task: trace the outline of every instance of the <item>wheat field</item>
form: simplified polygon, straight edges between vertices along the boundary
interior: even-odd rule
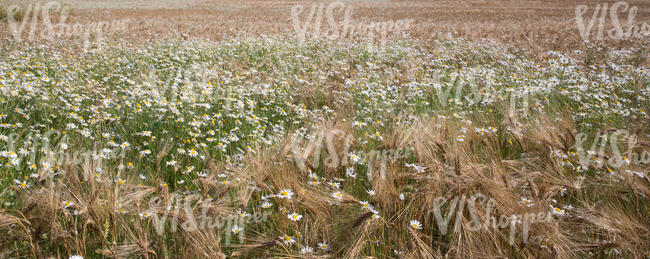
[[[650,114],[650,76],[648,57],[650,38],[650,1],[528,1],[524,0],[420,1],[374,0],[323,1],[286,0],[90,1],[0,1],[0,258],[593,258],[650,258]]]

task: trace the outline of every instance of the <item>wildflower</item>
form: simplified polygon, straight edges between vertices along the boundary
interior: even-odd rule
[[[529,207],[535,206],[534,205],[534,204],[531,199],[524,197],[522,197],[520,203],[521,203],[526,206]]]
[[[72,206],[74,206],[74,203],[69,201],[63,201],[62,204],[65,209],[67,209]]]
[[[338,200],[341,200],[343,198],[343,194],[342,196],[341,192],[335,192],[332,194],[332,198],[333,197]]]
[[[31,186],[24,180],[22,181],[16,180],[13,181],[17,184],[19,184],[17,185],[21,188],[27,188]]]
[[[284,236],[280,236],[280,240],[281,238],[283,242],[285,245],[291,245],[296,242],[295,241],[294,237],[290,236],[285,234]]]
[[[319,242],[318,245],[319,248],[324,251],[328,251],[330,249],[329,245],[325,242]]]
[[[551,206],[552,210],[552,213],[555,215],[563,216],[565,215],[565,211],[566,210],[562,209],[555,207]]]
[[[352,162],[356,163],[360,161],[360,157],[355,154],[355,153],[352,152],[348,154],[348,156],[351,160]]]
[[[414,169],[417,173],[422,173],[426,171],[426,167],[424,166],[419,165],[414,163],[412,164],[406,163],[405,165],[406,167],[410,167]]]
[[[365,208],[363,209],[367,209],[372,210],[373,206],[372,208],[372,204],[371,206],[368,201],[360,201],[360,204]]]
[[[302,247],[300,251],[301,254],[309,254],[313,253],[313,248],[308,246],[304,246],[306,247]]]
[[[411,227],[418,230],[422,229],[422,227],[421,223],[417,220],[411,220],[409,224]]]
[[[356,178],[357,176],[358,175],[354,173],[354,168],[352,167],[350,167],[346,169],[346,176],[353,178]]]
[[[90,137],[91,134],[90,131],[89,131],[86,129],[82,130],[81,129],[80,134],[85,137]]]
[[[282,189],[278,195],[279,198],[284,199],[286,199],[285,198],[290,200],[294,194],[291,189]]]
[[[355,121],[354,123],[353,121],[353,126],[357,126],[357,127],[361,128],[367,125],[367,123],[359,121]]]
[[[296,222],[294,221],[299,221],[302,217],[303,216],[296,213],[292,213],[288,215],[288,217],[290,220]]]
[[[233,234],[237,234],[243,230],[243,228],[238,226],[236,223],[232,228],[231,230]]]
[[[237,212],[238,216],[244,218],[242,217],[246,217],[250,215],[250,214],[240,208],[240,209],[237,210]]]
[[[176,165],[177,162],[174,160],[170,160],[172,161],[168,161],[167,164],[166,162],[167,166],[172,166]]]
[[[272,203],[268,201],[264,201],[261,205],[261,207],[265,209],[269,208],[273,205]]]

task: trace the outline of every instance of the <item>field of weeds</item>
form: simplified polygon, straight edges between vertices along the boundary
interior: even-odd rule
[[[0,258],[536,258],[650,258],[650,114],[650,70],[646,68],[650,38],[641,31],[622,40],[611,33],[601,42],[595,28],[589,42],[580,40],[585,28],[569,19],[571,38],[509,44],[502,41],[516,34],[471,37],[466,33],[420,37],[417,17],[403,13],[411,7],[424,14],[447,2],[379,2],[394,9],[383,19],[372,16],[376,28],[393,28],[373,35],[361,22],[353,24],[357,34],[320,34],[294,17],[301,11],[307,16],[311,4],[278,2],[272,10],[283,10],[286,19],[266,27],[268,33],[228,32],[223,27],[213,35],[163,29],[191,24],[177,21],[155,33],[138,30],[142,17],[159,12],[211,13],[209,6],[230,6],[237,19],[260,19],[239,5],[206,1],[186,9],[154,10],[86,10],[85,6],[63,12],[71,3],[56,3],[46,7],[57,11],[56,20],[34,17],[29,8],[6,8],[0,48]],[[116,20],[90,20],[92,12],[117,16]],[[639,4],[640,24],[647,19],[648,8]],[[294,32],[272,31],[280,25]],[[363,4],[337,3],[344,8]],[[256,6],[262,3],[251,1],[242,4]],[[266,19],[280,15],[271,11]]]

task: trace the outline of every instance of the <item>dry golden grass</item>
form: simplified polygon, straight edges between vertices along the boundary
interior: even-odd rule
[[[629,255],[643,256],[650,244],[646,208],[628,208],[634,201],[618,199],[622,196],[650,195],[648,185],[626,176],[622,184],[615,185],[593,178],[584,186],[604,186],[599,192],[583,195],[575,177],[564,174],[558,158],[550,158],[546,155],[550,149],[562,148],[557,143],[571,146],[573,122],[566,118],[552,128],[546,127],[549,117],[538,117],[536,122],[526,127],[527,131],[518,144],[528,153],[531,161],[511,160],[492,150],[505,148],[506,144],[493,137],[481,139],[471,133],[462,144],[449,137],[448,133],[457,131],[453,122],[425,120],[405,131],[396,131],[393,137],[386,139],[385,145],[411,146],[418,161],[423,161],[431,177],[423,177],[397,163],[390,163],[383,178],[376,177],[372,185],[377,194],[370,201],[382,215],[395,215],[388,218],[369,220],[372,213],[356,210],[359,200],[344,192],[339,206],[331,207],[332,198],[327,188],[305,186],[308,176],[284,159],[282,148],[269,148],[246,161],[246,166],[234,174],[246,180],[225,187],[205,186],[200,190],[206,192],[237,190],[242,202],[247,204],[250,182],[263,190],[273,193],[285,188],[300,190],[293,201],[281,204],[291,211],[294,207],[303,206],[305,218],[297,226],[306,241],[314,242],[324,238],[332,241],[331,246],[345,248],[336,254],[342,258],[359,258],[372,244],[368,241],[380,236],[382,244],[389,244],[406,258],[442,258],[446,257],[485,258],[520,256],[526,258],[574,258],[579,255],[600,254],[612,246]],[[97,196],[110,197],[108,203],[132,207],[145,206],[143,198],[155,191],[149,187],[123,186],[113,189],[87,181],[82,181],[72,167],[64,180],[68,186],[53,183],[37,196],[29,197],[29,202],[21,212],[25,220],[0,212],[0,228],[13,224],[28,226],[23,233],[12,233],[11,239],[32,241],[48,230],[64,249],[88,253],[84,248],[86,240],[101,242],[104,248],[93,252],[109,257],[132,257],[149,258],[181,256],[185,257],[224,258],[218,232],[204,231],[184,231],[172,238],[176,247],[165,248],[165,238],[156,235],[139,220],[124,220],[114,206],[102,206],[97,201]],[[529,237],[544,236],[543,246],[522,242],[520,234],[516,235],[514,246],[509,245],[508,229],[489,228],[481,231],[470,231],[472,218],[466,213],[459,225],[454,214],[446,236],[432,229],[417,231],[407,226],[411,218],[425,218],[424,225],[436,225],[435,219],[431,215],[435,197],[469,196],[481,192],[497,200],[491,215],[534,214],[547,212],[553,196],[560,191],[557,186],[566,186],[585,206],[572,212],[576,217],[557,217],[553,220],[530,224]],[[231,245],[233,256],[248,257],[269,255],[269,251],[297,258],[301,255],[284,247],[276,236],[269,236],[262,231],[248,230],[246,245]],[[56,218],[62,200],[74,200],[81,219],[86,222],[83,229],[71,228],[76,225],[64,218]],[[206,206],[210,206],[210,215],[220,215],[234,208],[222,207],[217,203],[197,204],[193,213],[198,213]],[[112,236],[117,234],[100,234],[108,231],[126,235],[129,242],[117,244],[94,235]],[[274,230],[285,233],[297,228],[281,220],[273,220]],[[536,201],[534,207],[524,208],[518,205],[522,196],[532,197]],[[408,204],[396,202],[406,186],[412,195]],[[480,218],[487,214],[486,208],[480,205],[474,209]],[[395,257],[394,251],[386,250],[376,256],[383,258]],[[41,247],[32,245],[32,253],[40,257],[44,255]],[[475,149],[475,141],[480,141],[482,152]],[[182,254],[163,254],[178,249]],[[161,206],[155,213],[163,214],[165,206]],[[179,218],[182,223],[187,215],[180,212]],[[603,243],[603,237],[616,242]],[[512,123],[508,118],[503,123]]]
[[[582,48],[583,44],[575,20],[576,6],[582,4],[590,7],[584,18],[591,15],[597,3],[614,3],[605,1],[536,1],[514,0],[489,1],[483,0],[461,1],[355,1],[343,1],[354,8],[352,17],[356,21],[382,21],[406,19],[413,19],[413,23],[407,31],[411,37],[422,40],[429,45],[433,39],[451,37],[463,37],[476,40],[486,38],[527,48],[540,52],[548,50],[569,51]],[[177,33],[187,37],[202,37],[216,40],[237,35],[253,35],[294,34],[291,19],[291,6],[302,5],[308,9],[313,4],[332,3],[328,1],[249,1],[228,1],[175,1],[171,2],[149,1],[140,2],[128,1],[60,1],[73,8],[72,16],[68,19],[70,23],[129,19],[128,32],[119,36],[131,39],[147,40],[154,37],[171,33]],[[650,16],[650,2],[640,0],[626,1],[631,5],[639,7],[635,21],[648,23]],[[631,42],[606,39],[601,43],[610,46],[639,46]],[[6,23],[0,23],[0,34],[7,34]]]

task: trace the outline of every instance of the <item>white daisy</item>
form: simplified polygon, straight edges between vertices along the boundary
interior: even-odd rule
[[[282,199],[286,199],[285,198],[290,200],[294,194],[291,189],[284,189],[280,191],[280,192],[277,196]]]
[[[411,220],[409,224],[412,228],[419,230],[422,229],[422,224],[417,220]]]
[[[288,218],[292,221],[299,221],[303,216],[294,212],[295,213],[292,213],[288,214]]]
[[[324,251],[328,251],[330,249],[329,245],[325,242],[319,242],[318,245],[319,248]]]
[[[238,225],[235,224],[232,228],[231,230],[233,234],[237,234],[243,230],[243,228],[238,226]]]

